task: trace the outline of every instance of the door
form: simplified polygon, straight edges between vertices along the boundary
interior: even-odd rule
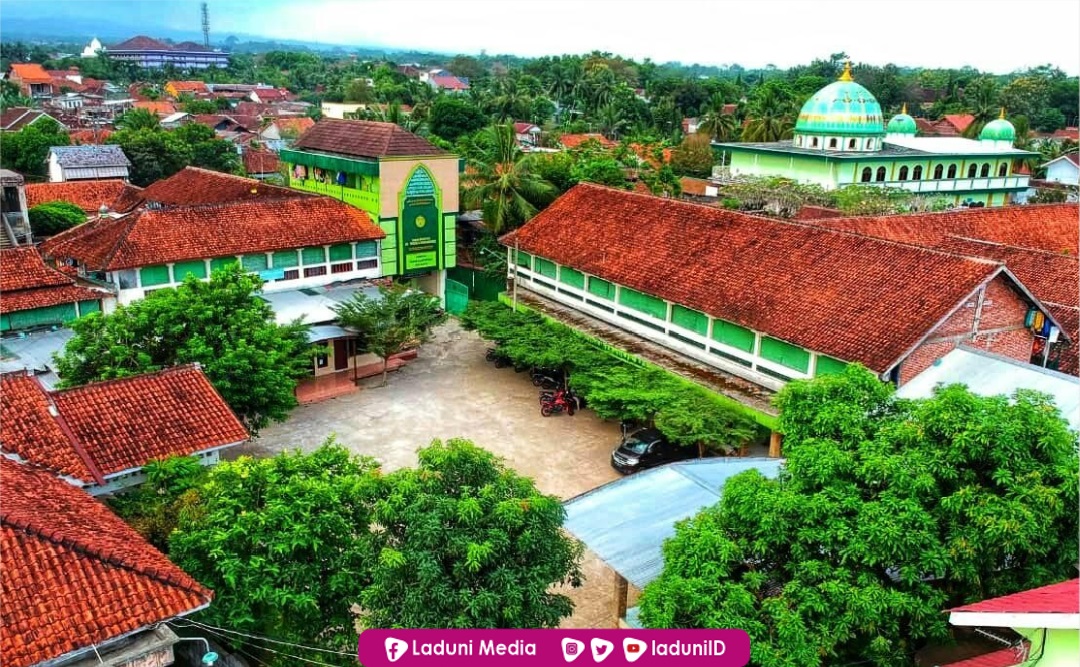
[[[348,339],[340,339],[334,339],[333,357],[334,355],[334,370],[337,371],[347,369],[349,364],[348,349],[349,351]]]

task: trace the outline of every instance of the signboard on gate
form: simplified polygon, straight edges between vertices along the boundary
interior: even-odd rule
[[[405,187],[398,223],[402,262],[401,266],[405,272],[421,272],[439,268],[440,262],[439,249],[441,222],[438,187],[425,167],[419,166],[413,172]]]

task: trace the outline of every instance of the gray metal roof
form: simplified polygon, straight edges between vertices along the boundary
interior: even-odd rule
[[[86,168],[124,166],[131,166],[130,162],[119,145],[91,145],[51,147],[50,151],[57,156],[57,160],[60,166],[67,168]]]
[[[1080,378],[1050,370],[979,350],[964,347],[960,347],[948,353],[933,365],[899,388],[897,395],[903,398],[929,398],[937,385],[964,384],[974,393],[983,396],[1010,395],[1020,388],[1032,389],[1051,395],[1063,416],[1074,430],[1080,430]]]
[[[754,468],[770,479],[779,475],[782,459],[717,457],[675,463],[639,473],[605,485],[569,500],[564,505],[568,516],[564,527],[635,587],[640,589],[661,574],[663,563],[661,550],[664,541],[675,534],[675,523],[698,513],[702,508],[716,504],[726,481],[737,474]]]

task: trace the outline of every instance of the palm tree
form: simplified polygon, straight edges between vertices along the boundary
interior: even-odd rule
[[[160,125],[158,117],[148,109],[137,108],[126,112],[117,118],[115,125],[119,130],[131,130],[135,131],[149,129],[157,129]]]
[[[742,141],[757,142],[772,142],[791,137],[794,129],[790,104],[785,100],[772,88],[765,88],[753,107],[750,114],[751,120],[742,133]]]
[[[558,192],[553,185],[533,171],[533,157],[521,151],[516,142],[512,124],[490,126],[480,132],[476,142],[476,156],[469,161],[469,168],[465,180],[464,199],[467,207],[482,209],[484,223],[493,233],[498,234],[523,223],[536,214],[538,208],[547,205]]]
[[[707,134],[715,141],[726,142],[736,138],[738,129],[738,122],[734,114],[724,113],[725,102],[723,97],[719,94],[714,94],[703,107],[703,115],[697,130]]]
[[[963,136],[967,138],[976,138],[986,124],[998,117],[999,111],[997,104],[997,87],[994,81],[986,76],[971,85],[965,92],[965,101],[971,114],[975,118],[964,131]]]
[[[620,108],[616,104],[609,103],[598,110],[596,119],[600,131],[607,137],[613,140],[617,140],[622,129],[628,124]]]

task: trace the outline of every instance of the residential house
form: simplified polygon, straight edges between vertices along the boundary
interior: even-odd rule
[[[977,209],[893,216],[863,217],[837,217],[809,221],[815,225],[951,253],[983,258],[1004,264],[1049,310],[1066,335],[1051,343],[1054,324],[1042,319],[1035,335],[1037,344],[1031,355],[1031,361],[1074,376],[1080,374],[1080,309],[1077,302],[1076,286],[1080,283],[1080,260],[1076,254],[1080,243],[1075,204],[1055,204],[1005,207],[1000,209]]]
[[[56,182],[89,179],[128,178],[131,164],[119,145],[99,145],[67,146],[50,148],[48,160],[49,181]]]
[[[606,330],[622,330],[701,367],[716,370],[715,377],[743,380],[766,392],[779,390],[787,381],[838,372],[851,363],[860,363],[886,381],[902,386],[961,343],[1027,362],[1031,358],[1036,337],[1027,321],[1033,313],[1061,329],[1048,308],[1000,261],[943,252],[792,222],[765,219],[704,205],[634,193],[581,183],[517,230],[505,236],[515,297],[572,323],[590,322]]]
[[[437,68],[420,73],[419,78],[420,81],[428,84],[437,90],[441,90],[453,93],[458,93],[467,92],[470,86],[467,78],[459,77],[444,69]]]
[[[178,112],[160,119],[159,124],[164,129],[175,129],[193,120],[193,115],[185,112]]]
[[[102,217],[54,236],[41,246],[46,256],[74,267],[77,273],[111,286],[121,304],[128,304],[153,290],[180,284],[189,274],[205,280],[213,270],[235,263],[265,279],[264,291],[293,290],[382,275],[379,244],[385,235],[365,212],[329,197],[307,194],[250,179],[189,167],[169,178],[152,184],[139,193],[143,203],[124,215]]]
[[[17,246],[32,244],[32,234],[29,224],[27,195],[25,190],[24,179],[22,175],[6,169],[0,169],[0,187],[2,191],[0,195],[0,249]]]
[[[1080,651],[1080,578],[950,609],[949,622],[954,626],[973,629],[979,634],[996,638],[1009,645],[998,650],[974,656],[942,667],[1069,667],[1076,665]]]
[[[269,150],[247,148],[242,154],[243,165],[246,175],[257,180],[265,180],[270,179],[281,180],[280,166],[281,162],[276,153]]]
[[[1059,183],[1069,185],[1076,187],[1080,186],[1080,153],[1074,151],[1050,161],[1041,166],[1047,169],[1046,181],[1055,183]]]
[[[259,132],[259,137],[269,150],[276,152],[288,147],[292,142],[315,125],[315,121],[309,117],[292,117],[290,118],[277,118]]]
[[[167,117],[177,113],[177,109],[173,102],[157,100],[137,100],[134,104],[134,108],[140,109],[144,109],[153,113],[161,118]]]
[[[948,137],[960,137],[975,119],[971,114],[946,114],[940,120],[915,119],[920,135],[925,136]]]
[[[203,94],[209,93],[209,89],[204,81],[190,80],[188,81],[168,81],[163,88],[165,94],[177,101],[181,96],[186,95],[193,97]]]
[[[10,65],[7,77],[9,81],[18,86],[22,95],[35,99],[46,99],[52,97],[55,91],[53,78],[40,64],[32,63],[14,63]]]
[[[700,119],[697,117],[683,117],[681,126],[683,134],[695,134],[698,130],[700,123]]]
[[[683,196],[715,200],[719,195],[719,190],[718,185],[708,180],[704,179],[688,177],[681,177],[680,182]]]
[[[43,111],[22,107],[11,107],[0,112],[0,132],[16,132],[44,118],[50,119],[58,124],[64,130],[69,129],[56,118]]]
[[[257,87],[250,92],[249,99],[253,102],[263,104],[272,104],[291,101],[292,97],[291,93],[287,90],[282,88],[262,87]]]
[[[574,149],[589,141],[595,141],[602,149],[613,149],[618,145],[600,133],[586,133],[584,134],[564,134],[559,137],[558,143],[565,149]]]
[[[228,63],[228,54],[190,42],[172,45],[144,36],[137,36],[119,43],[109,46],[104,51],[113,60],[132,63],[141,68],[158,68],[171,65],[179,69],[203,69],[211,67],[226,67]]]
[[[0,457],[0,477],[3,483],[3,502],[0,506],[0,614],[4,631],[0,636],[0,661],[7,667],[74,667],[84,665],[168,666],[174,663],[173,649],[179,638],[165,623],[206,609],[214,594],[176,566],[101,502],[36,467]]]
[[[28,184],[25,189],[26,204],[30,208],[50,202],[63,201],[77,205],[88,215],[99,215],[102,211],[109,212],[126,212],[141,202],[140,195],[142,188],[132,185],[121,179],[88,180],[36,183]]]
[[[520,146],[528,146],[530,147],[539,145],[542,132],[540,127],[531,123],[521,122],[514,122],[515,139]]]
[[[46,266],[36,248],[31,245],[0,250],[0,333],[23,332],[37,329],[61,326],[81,316],[102,311],[104,303],[112,303],[113,296],[110,292],[87,281],[77,279],[54,268]]]
[[[0,447],[5,456],[37,465],[96,496],[106,494],[146,481],[142,469],[148,462],[173,456],[194,456],[205,466],[216,464],[221,451],[248,440],[246,429],[197,365],[185,365],[137,376],[92,383],[64,390],[46,390],[35,376],[4,376],[1,383],[5,399],[0,417],[5,435]]]
[[[456,263],[455,223],[458,212],[459,175],[464,163],[456,156],[436,147],[426,140],[392,123],[352,120],[323,119],[301,136],[290,149],[281,149],[279,156],[288,165],[290,187],[328,195],[369,213],[380,225],[386,236],[381,249],[382,274],[410,277],[421,290],[443,297],[445,289],[445,270]]]

